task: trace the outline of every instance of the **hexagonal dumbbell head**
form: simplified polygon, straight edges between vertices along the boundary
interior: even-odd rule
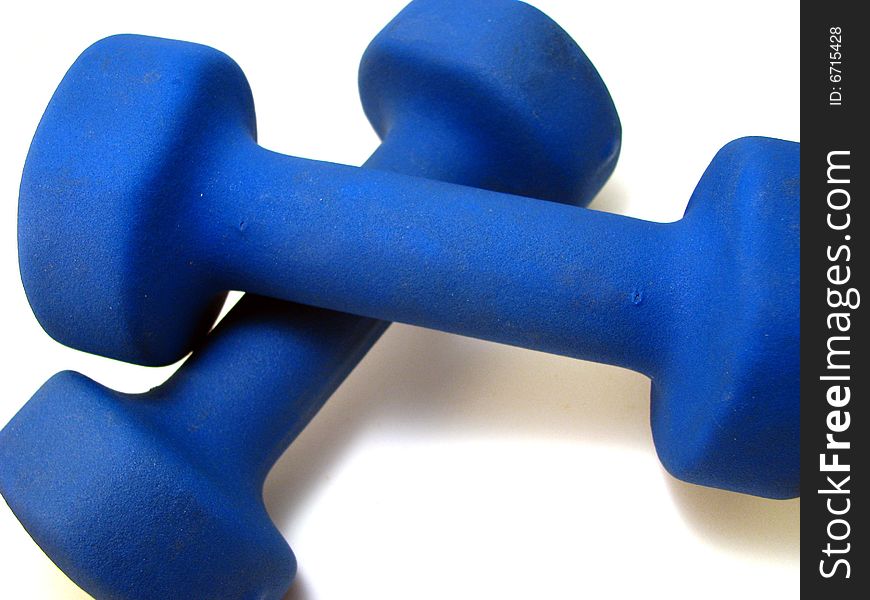
[[[726,145],[715,157],[694,192],[684,219],[674,225],[660,267],[670,273],[665,279],[678,290],[662,337],[667,343],[652,370],[652,427],[657,450],[665,468],[682,480],[774,498],[790,498],[799,495],[799,482],[800,214],[800,157],[799,144],[763,138],[743,138]]]
[[[438,143],[440,152],[458,153],[467,164],[470,152],[478,159],[469,165],[489,174],[477,187],[556,201],[587,205],[613,172],[620,147],[621,127],[609,93],[596,70],[573,39],[560,26],[526,3],[485,0],[418,0],[412,3],[374,39],[363,57],[360,72],[360,87],[364,110],[379,136],[388,142],[410,135],[414,138],[410,160],[420,169],[416,174],[441,181],[463,183],[462,170],[444,171],[425,151]],[[429,134],[421,140],[420,129]]]

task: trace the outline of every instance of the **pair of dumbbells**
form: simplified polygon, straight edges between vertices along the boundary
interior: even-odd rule
[[[799,151],[796,143],[762,138],[737,139],[720,151],[704,174],[680,223],[656,224],[579,208],[590,201],[614,169],[620,142],[620,123],[606,87],[579,47],[547,16],[514,0],[415,0],[377,36],[363,57],[359,84],[365,112],[384,142],[362,169],[280,156],[257,146],[252,98],[242,72],[226,55],[200,45],[135,36],[109,37],[86,50],[65,76],[39,125],[25,168],[20,197],[19,244],[22,277],[32,309],[50,336],[75,348],[144,365],[168,364],[195,350],[169,382],[144,395],[119,394],[70,371],[51,378],[0,434],[0,492],[37,542],[71,578],[98,598],[280,598],[293,578],[296,559],[262,507],[261,488],[269,468],[393,320],[640,370],[652,378],[652,425],[656,447],[668,471],[685,481],[781,499],[798,494]],[[227,289],[252,292],[209,334]]]

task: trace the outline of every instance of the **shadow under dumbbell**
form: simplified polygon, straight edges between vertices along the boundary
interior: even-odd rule
[[[284,527],[363,439],[382,431],[431,437],[460,436],[485,442],[500,438],[515,439],[567,440],[585,444],[614,444],[651,456],[654,452],[649,422],[649,380],[640,374],[618,368],[527,351],[413,327],[394,325],[274,467],[266,486],[265,497],[270,514],[280,527]],[[799,501],[773,501],[686,484],[673,480],[670,485],[674,501],[686,522],[704,539],[725,547],[771,556],[792,557],[797,552],[799,537]],[[672,480],[662,469],[662,477]]]
[[[672,496],[690,526],[703,538],[737,552],[767,555],[797,554],[800,540],[800,499],[784,501],[767,499],[691,485],[669,477],[668,482]]]
[[[298,572],[291,587],[282,600],[311,600],[311,595],[310,590],[303,575]]]

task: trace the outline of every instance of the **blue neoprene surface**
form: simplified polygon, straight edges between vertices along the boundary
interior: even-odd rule
[[[29,153],[21,188],[19,245],[22,276],[33,310],[50,335],[73,347],[143,364],[171,363],[203,340],[224,290],[239,289],[343,312],[343,314],[249,296],[167,384],[143,396],[121,395],[70,372],[52,378],[0,434],[0,491],[34,538],[73,579],[100,598],[234,597],[280,598],[293,576],[294,558],[263,509],[259,488],[272,463],[383,331],[387,323],[344,313],[405,322],[639,370],[652,378],[652,426],[657,449],[668,471],[686,481],[770,497],[792,497],[798,493],[799,145],[766,138],[743,138],[723,147],[699,182],[683,221],[660,225],[576,207],[590,200],[612,171],[619,148],[619,122],[605,86],[578,47],[550,20],[524,4],[502,0],[416,0],[376,38],[363,60],[360,82],[365,111],[384,140],[365,170],[277,155],[256,145],[252,96],[240,69],[226,56],[205,46],[134,36],[111,37],[92,46],[73,65],[46,110]]]

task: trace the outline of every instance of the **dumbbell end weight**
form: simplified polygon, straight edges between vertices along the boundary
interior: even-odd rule
[[[295,576],[295,556],[269,518],[261,500],[246,489],[215,485],[216,477],[190,463],[160,435],[155,435],[131,408],[132,398],[106,388],[77,373],[64,371],[51,378],[0,433],[0,492],[20,522],[49,558],[75,582],[97,598],[174,598],[184,589],[212,592],[208,597],[249,597],[280,598]],[[249,591],[265,589],[273,592],[254,596]]]
[[[361,60],[359,80],[363,108],[373,127],[387,145],[413,135],[413,142],[402,146],[414,168],[401,171],[436,180],[455,183],[467,183],[461,168],[446,172],[438,166],[446,164],[469,165],[469,153],[486,164],[476,166],[475,172],[487,174],[475,187],[566,203],[588,205],[614,170],[621,145],[621,125],[611,97],[597,70],[578,45],[556,22],[528,4],[511,0],[417,0],[408,5],[372,42]],[[429,152],[433,142],[449,138],[439,152]],[[462,160],[443,160],[444,151],[462,155]],[[377,155],[366,167],[377,167]]]
[[[220,143],[230,130],[256,136],[254,106],[248,83],[236,64],[224,54],[206,46],[134,35],[118,35],[101,40],[84,51],[62,79],[39,124],[26,160],[19,196],[18,237],[20,272],[31,308],[46,332],[58,341],[84,351],[153,366],[173,363],[184,356],[177,348],[190,348],[209,331],[226,295],[220,292],[203,299],[194,261],[179,263],[188,224],[180,222],[179,205],[205,212],[209,209],[199,189],[182,184],[196,172],[201,155],[221,151]]]
[[[799,495],[800,339],[800,144],[763,137],[746,137],[731,142],[719,151],[696,187],[683,220],[674,224],[680,250],[664,267],[671,286],[680,290],[668,319],[667,340],[652,376],[651,422],[657,451],[666,469],[681,480],[771,498],[791,498]]]

